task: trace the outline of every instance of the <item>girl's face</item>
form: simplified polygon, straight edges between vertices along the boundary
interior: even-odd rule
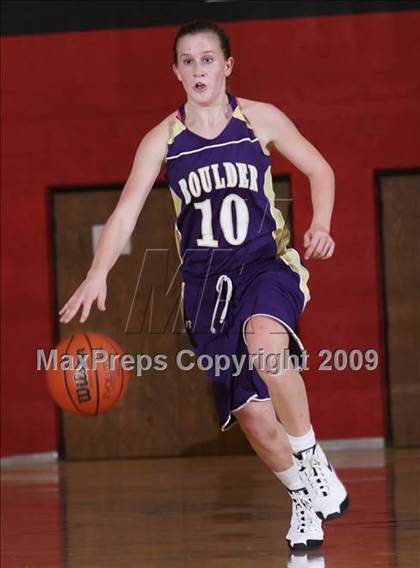
[[[214,101],[220,93],[224,94],[226,87],[226,78],[231,74],[234,61],[232,57],[225,60],[218,38],[213,32],[201,32],[184,36],[178,41],[177,50],[178,57],[177,65],[173,65],[173,70],[178,79],[182,84],[189,98],[201,104]]]

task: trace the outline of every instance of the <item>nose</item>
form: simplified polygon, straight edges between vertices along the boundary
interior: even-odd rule
[[[201,77],[204,75],[204,71],[200,64],[200,63],[195,62],[193,65],[193,73],[194,77]]]

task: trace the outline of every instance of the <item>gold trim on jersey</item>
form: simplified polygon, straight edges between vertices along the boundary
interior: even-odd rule
[[[240,105],[237,105],[234,111],[232,116],[239,119],[245,121],[246,123],[246,120],[239,106]]]
[[[301,263],[299,254],[296,250],[292,248],[288,248],[285,253],[278,257],[283,261],[295,272],[299,275],[300,279],[299,286],[304,296],[304,305],[302,311],[304,310],[307,303],[311,298],[309,289],[307,283],[309,279],[309,272]]]
[[[271,170],[271,166],[268,166],[265,173],[263,189],[270,206],[270,212],[276,224],[276,229],[271,233],[276,243],[278,256],[284,253],[290,240],[290,233],[286,225],[281,211],[275,207],[275,196],[273,188]]]
[[[232,116],[237,119],[241,120],[246,123],[247,127],[251,130],[253,129],[243,113],[238,103],[232,115]]]
[[[178,135],[183,131],[187,128],[186,127],[181,120],[177,117],[176,118],[171,128],[170,137],[169,135],[168,141],[168,145],[171,145],[174,141],[177,135]]]
[[[180,248],[181,238],[181,234],[177,226],[177,220],[181,211],[182,202],[181,198],[177,195],[173,189],[169,186],[170,191],[174,205],[176,217],[175,226],[174,224],[175,241],[179,257],[182,261]]]
[[[309,279],[309,272],[301,263],[299,254],[294,248],[287,248],[290,238],[290,233],[286,225],[281,211],[275,207],[275,195],[274,193],[270,166],[268,166],[265,173],[263,190],[269,202],[271,214],[276,224],[276,228],[272,233],[273,238],[276,242],[277,256],[282,260],[295,272],[299,275],[300,281],[299,286],[304,296],[304,309],[311,296],[309,290],[307,283]]]

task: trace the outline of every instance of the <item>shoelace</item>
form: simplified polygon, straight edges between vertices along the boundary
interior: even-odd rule
[[[289,492],[292,499],[294,510],[294,519],[297,523],[297,530],[302,533],[309,528],[313,521],[316,517],[316,513],[313,509],[312,504],[310,499],[304,492],[304,490],[298,490],[300,491]]]
[[[221,324],[224,322],[231,297],[232,297],[233,285],[231,278],[226,275],[222,274],[218,279],[216,285],[216,290],[218,294],[217,298],[213,312],[211,321],[210,328],[211,333],[216,333],[216,329],[214,325],[214,320],[215,322],[218,307],[221,300],[223,289],[223,283],[226,282],[227,284],[227,290],[224,308],[220,317],[219,322]]]
[[[308,456],[302,456],[302,461],[300,464],[300,472],[317,495],[326,496],[330,493],[330,489],[328,481],[323,470],[323,465],[314,451],[312,454],[308,451]]]

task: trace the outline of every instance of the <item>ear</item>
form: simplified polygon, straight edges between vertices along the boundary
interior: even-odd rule
[[[231,75],[233,69],[234,63],[234,59],[231,55],[225,62],[225,76],[228,77]]]
[[[174,64],[172,64],[172,69],[178,80],[179,81],[181,82],[182,80],[178,69],[176,65]]]

